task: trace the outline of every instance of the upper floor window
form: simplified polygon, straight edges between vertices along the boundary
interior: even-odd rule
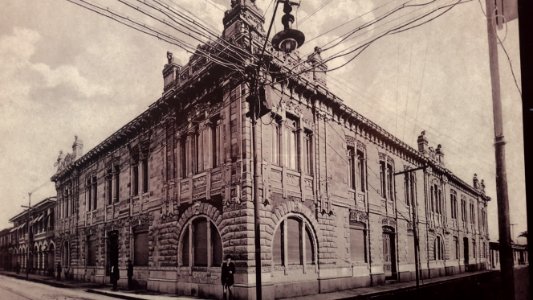
[[[347,146],[348,160],[349,177],[348,180],[349,187],[352,189],[356,189],[356,169],[355,154],[355,150],[353,146]]]
[[[184,137],[180,139],[180,145],[179,149],[180,155],[180,177],[183,178],[187,177],[188,168],[187,167],[187,141],[186,137]]]
[[[281,127],[278,121],[274,119],[272,122],[272,131],[271,152],[271,156],[272,164],[275,165],[281,165],[280,163],[281,147]]]
[[[167,180],[171,180],[175,179],[176,173],[176,148],[175,131],[175,127],[173,123],[169,123],[171,124],[167,124],[166,131],[166,176]]]
[[[362,150],[358,149],[357,150],[357,168],[359,179],[358,184],[358,189],[363,192],[366,190],[366,163],[365,154]]]
[[[404,174],[405,186],[405,190],[406,196],[405,201],[407,206],[409,206],[414,205],[416,193],[415,194],[416,188],[416,176],[417,175],[412,172],[408,172]]]
[[[113,171],[112,167],[108,167],[110,168],[107,168],[106,173],[106,196],[108,204],[112,204],[113,202]]]
[[[286,129],[286,140],[285,138],[286,146],[286,166],[290,169],[299,171],[299,150],[298,152],[299,147],[298,134],[299,130],[298,125],[298,121],[294,118],[288,117],[285,123]]]
[[[87,211],[89,211],[97,209],[97,179],[96,175],[92,175],[94,176],[89,176],[86,181],[86,203]]]
[[[120,169],[119,165],[116,165],[112,168],[114,168],[114,202],[118,202],[120,198]]]
[[[143,193],[147,193],[149,190],[149,160],[147,155],[146,155],[142,158],[141,162],[142,166],[142,182],[143,184],[142,189]]]
[[[192,136],[192,155],[193,161],[192,159],[193,167],[193,173],[196,174],[203,171],[203,166],[201,152],[201,136],[199,131],[196,131]]]
[[[312,175],[313,167],[313,152],[312,131],[306,129],[305,131],[304,129],[303,142],[303,173],[307,175]]]
[[[475,224],[475,210],[474,206],[475,207],[473,202],[470,202],[470,222],[471,224]]]
[[[139,165],[138,161],[134,161],[134,163],[132,166],[132,175],[131,184],[132,194],[133,196],[137,196],[139,193]]]
[[[462,198],[461,201],[461,217],[463,218],[461,218],[463,222],[466,222],[467,218],[467,211],[466,204],[466,200]]]
[[[451,218],[453,219],[457,219],[457,195],[456,191],[452,190],[450,193],[450,202]]]
[[[395,188],[394,169],[393,162],[391,158],[387,157],[385,161],[385,157],[380,154],[380,179],[381,193],[382,197],[393,202],[394,198]]]
[[[218,116],[214,118],[212,118],[210,127],[211,135],[211,168],[215,168],[220,164],[221,160],[219,150],[221,142],[220,125],[220,120]]]
[[[304,219],[291,216],[282,220],[274,235],[273,247],[272,251],[273,255],[273,261],[274,265],[281,265],[285,266],[292,265],[308,265],[315,264],[315,250],[311,228]]]

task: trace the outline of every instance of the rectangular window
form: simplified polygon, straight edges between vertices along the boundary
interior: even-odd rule
[[[407,262],[410,263],[415,263],[415,250],[414,239],[414,235],[410,234],[408,234],[407,239],[407,247],[408,251],[407,256]]]
[[[132,187],[132,192],[133,196],[137,196],[139,193],[139,165],[136,163],[132,168],[132,183],[131,181]]]
[[[405,204],[408,206],[412,205],[411,204],[411,177],[409,173],[406,173],[404,176],[405,188]]]
[[[365,236],[365,232],[363,228],[351,226],[350,229],[350,248],[351,258],[352,262],[366,262],[366,249]]]
[[[473,247],[472,248],[472,252],[473,258],[476,258],[476,242],[474,239],[472,242]]]
[[[190,262],[189,255],[189,231],[188,226],[183,235],[181,248],[182,266],[189,266]]]
[[[460,249],[458,237],[454,237],[454,241],[455,255],[455,259],[459,259],[460,257]]]
[[[304,170],[304,174],[308,175],[312,175],[312,171],[313,153],[312,148],[313,150],[312,139],[312,132],[308,130],[305,130],[304,135],[304,161],[303,166]]]
[[[283,242],[284,223],[281,223],[279,227],[274,236],[273,247],[273,261],[274,265],[283,265],[284,263],[284,259],[283,261],[284,255]]]
[[[348,175],[349,173],[348,183],[350,188],[355,190],[356,186],[356,169],[355,154],[355,150],[353,146],[349,146],[347,147],[348,157],[348,168],[349,170]]]
[[[194,266],[207,266],[208,262],[207,239],[207,220],[202,218],[194,220],[192,225],[193,227],[193,250]]]
[[[148,232],[144,231],[146,232],[138,232],[134,234],[134,265],[137,266],[148,266],[148,260],[149,256],[148,247],[149,243],[148,242]]]
[[[273,120],[272,125],[272,145],[271,152],[272,164],[275,165],[280,165],[280,154],[281,150],[280,147],[281,145],[280,140],[281,136],[280,125],[276,120]]]
[[[89,179],[87,179],[86,184],[86,197],[87,211],[91,211],[92,209],[92,191],[91,180]],[[60,211],[58,209],[59,215],[59,216],[61,215]]]
[[[96,241],[98,241],[91,236],[90,236],[88,237],[87,238],[87,266],[96,266],[96,260],[97,248]]]
[[[112,182],[113,176],[112,169],[110,168],[107,169],[106,180],[106,185],[107,191],[106,196],[108,204],[112,204],[113,202],[113,192],[112,194],[113,180]]]
[[[462,199],[461,202],[461,213],[462,221],[465,222],[466,222],[466,204],[465,200]]]
[[[359,150],[357,150],[357,168],[359,179],[359,183],[358,187],[361,192],[364,192],[366,188],[366,175],[365,160],[365,156],[363,151]]]
[[[195,174],[201,171],[201,163],[200,154],[201,156],[200,149],[200,134],[201,133],[197,132],[192,136],[192,143],[193,163],[193,168],[194,174]]]
[[[149,190],[149,170],[148,157],[144,157],[142,161],[143,188],[143,193],[147,193]]]
[[[380,161],[380,188],[381,196],[384,198],[386,198],[386,170],[385,163],[384,161]]]
[[[286,139],[287,167],[293,170],[299,171],[298,158],[299,151],[298,150],[298,123],[295,119],[288,118],[286,122],[286,129],[287,137]]]
[[[166,135],[166,143],[167,141],[166,150],[166,176],[167,180],[171,180],[175,179],[176,169],[175,153],[176,147],[175,137],[174,130],[174,124],[168,124],[166,130],[167,130]]]
[[[116,166],[114,166],[114,188],[115,186],[114,193],[114,202],[118,202],[120,197],[120,169],[118,165]]]
[[[290,218],[286,220],[287,225],[287,229],[286,227],[288,237],[287,240],[288,262],[289,265],[295,265],[304,264],[301,260],[302,256],[302,243],[301,245],[302,237],[301,226],[300,221]]]
[[[187,138],[183,137],[180,142],[180,172],[181,178],[186,178],[187,176],[187,154],[186,139]]]
[[[97,208],[97,178],[95,175],[92,180],[93,194],[92,192],[93,200],[93,210],[96,210]]]
[[[394,198],[394,170],[392,165],[391,164],[387,164],[387,175],[388,193],[388,199],[392,201]]]
[[[220,126],[216,123],[218,123],[218,120],[214,120],[211,129],[211,152],[212,168],[218,167],[220,159],[219,156],[220,134]]]

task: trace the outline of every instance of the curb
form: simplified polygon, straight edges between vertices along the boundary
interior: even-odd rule
[[[111,297],[122,299],[131,300],[145,300],[145,298],[136,297],[132,296],[125,295],[104,291],[92,289],[90,289],[84,290],[89,293],[98,294],[106,296]]]

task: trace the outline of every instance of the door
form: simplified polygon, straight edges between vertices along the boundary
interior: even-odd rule
[[[386,279],[396,279],[396,259],[395,250],[394,233],[388,232],[383,232],[383,266]]]
[[[463,240],[464,258],[464,263],[466,267],[469,263],[469,245],[468,238],[464,237]]]
[[[109,277],[110,273],[111,266],[118,266],[119,249],[118,248],[119,243],[118,242],[118,232],[116,231],[112,231],[108,233],[108,235],[107,264],[106,273]]]

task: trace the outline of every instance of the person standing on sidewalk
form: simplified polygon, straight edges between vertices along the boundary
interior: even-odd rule
[[[111,282],[113,286],[112,290],[117,290],[117,286],[119,278],[119,269],[117,265],[113,264],[111,267],[110,278],[111,276]]]
[[[56,268],[57,276],[57,280],[61,280],[61,275],[62,269],[61,264],[62,263],[58,262]]]
[[[223,287],[223,299],[232,299],[232,292],[231,288],[234,284],[234,280],[235,266],[233,262],[231,262],[232,257],[229,255],[226,256],[226,261],[222,263],[221,272],[221,280]]]
[[[127,272],[128,284],[128,288],[130,291],[133,287],[132,281],[133,273],[133,265],[131,259],[128,259],[127,264]]]

